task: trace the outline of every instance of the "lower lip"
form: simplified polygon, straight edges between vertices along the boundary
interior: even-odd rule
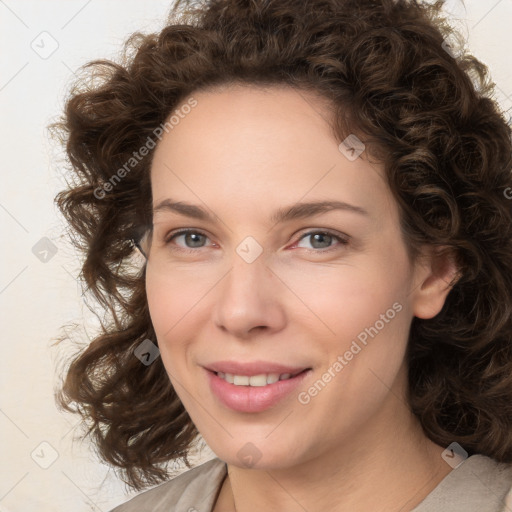
[[[252,413],[261,412],[275,405],[296,389],[308,374],[313,370],[309,369],[291,378],[262,386],[240,386],[232,384],[219,377],[213,372],[209,370],[205,370],[208,375],[210,387],[212,391],[224,405],[236,411],[241,412]]]

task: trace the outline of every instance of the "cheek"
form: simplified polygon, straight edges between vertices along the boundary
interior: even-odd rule
[[[203,326],[207,324],[211,311],[208,306],[211,294],[215,293],[215,284],[220,282],[220,277],[216,274],[205,269],[201,273],[194,267],[183,267],[175,269],[171,274],[166,276],[159,274],[148,269],[146,273],[146,291],[150,316],[157,338],[162,361],[174,385],[173,377],[176,376],[179,382],[184,382],[188,377],[187,366],[192,364],[190,348],[194,347],[192,342],[197,339],[199,330]]]
[[[187,339],[187,334],[184,329],[190,316],[198,313],[197,303],[200,297],[199,291],[177,279],[171,279],[147,273],[146,282],[146,290],[149,310],[151,319],[157,338],[163,363],[167,370],[173,373],[172,368],[179,363],[180,356]]]
[[[283,278],[300,302],[294,299],[297,304],[295,309],[296,319],[290,318],[291,323],[297,320],[303,323],[305,318],[311,319],[307,325],[325,339],[337,340],[343,345],[377,322],[377,329],[389,332],[391,325],[400,323],[405,315],[399,311],[405,309],[404,299],[407,293],[407,284],[404,276],[395,276],[387,272],[382,272],[377,264],[366,263],[358,265],[341,265],[334,267],[319,266],[298,274],[290,270],[283,274]],[[302,311],[299,316],[297,307]],[[380,319],[384,314],[384,320]]]
[[[314,350],[320,353],[322,365],[318,375],[325,382],[334,382],[325,386],[330,389],[315,401],[329,407],[333,400],[356,413],[362,407],[379,404],[391,387],[404,358],[410,324],[412,318],[406,298],[408,291],[407,275],[381,271],[380,261],[358,266],[346,265],[336,268],[318,267],[295,281],[294,291],[308,305],[307,322],[301,320],[302,326],[309,331],[309,340],[316,340]],[[406,269],[395,262],[397,268]]]
[[[352,273],[353,269],[347,271],[344,276],[342,271],[332,275],[323,291],[310,294],[308,305],[321,320],[310,324],[309,340],[316,340],[314,350],[319,356],[321,364],[316,377],[309,387],[300,390],[301,413],[311,425],[316,421],[327,437],[338,435],[340,428],[350,431],[359,429],[382,406],[394,385],[404,360],[411,317],[408,308],[403,299],[402,288],[388,279],[377,282],[376,276],[369,273]]]
[[[163,281],[150,275],[147,275],[146,282],[146,289],[149,311],[153,326],[158,337],[162,336],[166,331],[170,330],[178,318],[179,302],[176,297],[176,293],[171,293],[169,289],[165,285]]]
[[[191,317],[200,314],[201,308],[201,301],[216,282],[215,276],[191,272],[190,268],[176,268],[171,274],[164,276],[150,270],[146,274],[146,290],[149,310],[153,325],[158,336],[165,338],[177,338],[176,334]]]

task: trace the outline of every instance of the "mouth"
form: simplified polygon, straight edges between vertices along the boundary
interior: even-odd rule
[[[272,408],[278,407],[286,397],[290,398],[296,390],[312,373],[312,368],[307,368],[290,373],[262,373],[251,375],[240,375],[205,369],[207,379],[211,392],[223,406],[240,413],[259,413]]]
[[[209,371],[230,384],[237,386],[242,386],[261,387],[273,384],[277,382],[291,379],[305,372],[311,370],[311,368],[305,368],[305,369],[297,371],[293,373],[262,373],[250,376],[246,375],[241,375],[210,370]]]

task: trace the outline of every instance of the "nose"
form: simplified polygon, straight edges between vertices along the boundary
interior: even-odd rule
[[[246,339],[261,331],[276,332],[280,330],[285,326],[286,320],[284,305],[285,291],[280,280],[267,265],[263,254],[250,264],[236,254],[232,260],[232,267],[226,276],[216,288],[215,302],[213,312],[213,321],[218,328],[240,339]]]

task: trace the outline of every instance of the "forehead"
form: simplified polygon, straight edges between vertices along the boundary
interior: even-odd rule
[[[162,138],[155,150],[151,173],[154,205],[168,196],[197,204],[199,199],[207,204],[229,200],[229,206],[244,210],[250,204],[265,208],[271,203],[278,205],[292,203],[302,199],[338,199],[359,205],[377,214],[379,210],[392,208],[390,192],[387,187],[382,166],[369,161],[364,153],[354,160],[349,160],[340,150],[329,123],[332,112],[328,102],[309,92],[289,87],[266,87],[238,85],[218,87],[190,94],[196,103]]]

